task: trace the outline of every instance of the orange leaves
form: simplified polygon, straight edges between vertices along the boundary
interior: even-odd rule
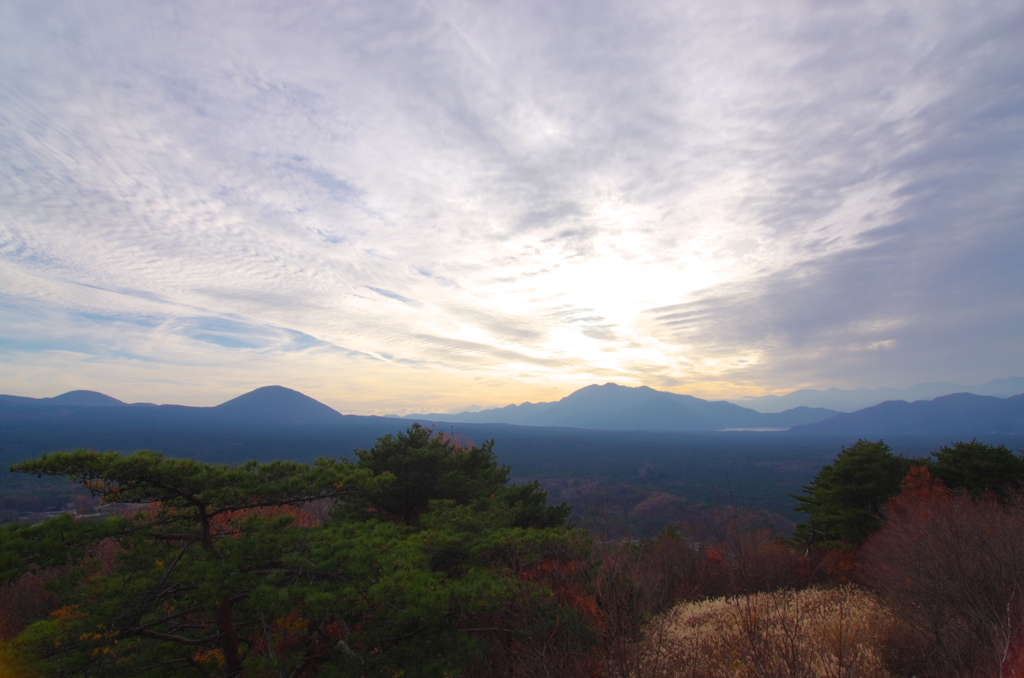
[[[220,649],[210,648],[198,651],[191,656],[191,659],[198,664],[212,664],[219,667],[225,664],[224,652]]]
[[[88,632],[80,634],[78,639],[80,643],[94,646],[89,652],[90,656],[94,658],[105,656],[114,655],[116,651],[114,647],[118,642],[115,638],[119,634],[115,631],[104,631],[104,628],[101,624],[98,628],[100,632]]]
[[[79,610],[80,606],[76,604],[62,607],[51,613],[51,616],[55,618],[58,624],[81,619],[88,617],[88,614]]]
[[[112,641],[117,635],[117,631],[108,631],[106,632],[88,632],[80,634],[79,641],[84,642],[95,642]],[[103,629],[102,624],[99,628]]]

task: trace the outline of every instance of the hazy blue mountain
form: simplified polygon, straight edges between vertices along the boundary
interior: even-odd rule
[[[280,386],[265,386],[214,407],[213,412],[238,418],[268,420],[281,423],[310,424],[332,423],[343,419],[344,415],[324,404],[295,390]]]
[[[556,402],[528,403],[481,411],[445,414],[408,415],[408,419],[461,423],[500,423],[533,426],[563,427],[612,430],[684,431],[712,431],[728,429],[787,429],[795,425],[823,420],[836,413],[830,410],[802,408],[775,414],[764,414],[724,401],[707,401],[691,396],[659,391],[646,387],[628,387],[608,383],[587,386]]]
[[[20,396],[6,395],[0,395],[0,404],[5,403],[35,404],[37,404],[41,399]]]
[[[781,396],[774,395],[734,399],[729,402],[766,413],[779,412],[800,406],[823,407],[842,412],[854,412],[886,401],[901,400],[907,401],[930,400],[940,396],[963,392],[1005,398],[1024,392],[1024,377],[1008,377],[990,381],[978,386],[967,386],[946,382],[933,382],[921,383],[904,389],[888,388],[843,390],[835,388],[824,390],[803,389]]]
[[[91,407],[125,406],[125,403],[117,399],[98,392],[86,390],[74,390],[52,398],[48,399],[51,404],[58,405],[86,406]]]
[[[886,402],[852,413],[842,413],[824,421],[793,427],[792,433],[823,435],[852,435],[868,437],[914,434],[972,436],[987,434],[1013,434],[1024,433],[1024,394],[1005,398],[964,393],[956,393],[929,400],[910,402],[899,400]]]
[[[151,403],[126,403],[101,393],[81,390],[73,391],[51,398],[34,398],[0,395],[0,418],[7,419],[14,417],[44,421],[51,419],[59,413],[63,419],[73,419],[79,415],[93,421],[128,422],[151,423],[189,421],[196,422],[228,419],[253,424],[320,424],[337,422],[345,416],[326,405],[297,391],[280,386],[267,386],[255,390],[214,407],[191,407],[175,405],[155,405]],[[95,410],[100,407],[117,411],[103,414]]]
[[[845,434],[651,431],[592,429],[466,423],[451,426],[455,433],[478,443],[494,439],[501,464],[512,464],[516,480],[566,478],[556,499],[573,501],[580,477],[587,477],[663,489],[696,502],[718,503],[733,495],[747,505],[764,507],[794,517],[791,494],[798,492],[842,448],[866,433]],[[317,457],[352,456],[353,450],[370,448],[380,436],[405,430],[412,422],[392,418],[329,414],[319,423],[290,423],[281,419],[319,418],[325,406],[289,389],[258,390],[216,408],[136,404],[108,407],[54,404],[51,400],[0,396],[0,469],[47,452],[83,448],[129,452],[146,449],[218,463],[240,463],[251,459],[311,461]],[[703,407],[715,417],[737,410],[675,394],[626,389],[635,406],[649,405],[652,412],[684,406]],[[924,435],[886,435],[885,439],[900,453],[920,457],[960,438],[929,431]],[[33,493],[37,478],[0,472],[0,493]],[[593,387],[570,401],[585,410],[623,387]],[[1024,435],[975,435],[981,441],[1024,448]],[[548,403],[511,408],[522,412],[543,411]],[[702,421],[700,412],[691,411],[691,421]],[[775,415],[763,415],[754,423],[761,424]],[[751,423],[741,418],[730,423]]]
[[[98,392],[87,390],[75,390],[51,398],[31,398],[18,396],[0,395],[0,400],[8,402],[18,402],[28,404],[73,406],[96,407],[123,406],[127,404],[114,398]]]

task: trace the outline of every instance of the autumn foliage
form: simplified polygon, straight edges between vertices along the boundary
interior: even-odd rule
[[[1020,495],[975,497],[950,490],[925,468],[914,468],[903,482],[903,492],[889,503],[886,520],[880,530],[869,539],[860,553],[862,582],[880,594],[915,630],[917,663],[924,675],[992,677],[1023,674],[1024,666],[1024,508]],[[915,648],[908,648],[908,657]]]
[[[0,547],[0,676],[92,676],[298,678],[360,676],[457,676],[509,678],[828,677],[998,678],[1024,674],[1024,499],[1000,469],[1015,468],[1007,450],[973,443],[942,448],[935,461],[896,459],[882,442],[847,447],[800,499],[813,518],[802,540],[785,540],[740,510],[713,537],[672,526],[651,539],[597,538],[567,525],[568,505],[549,506],[538,484],[508,485],[509,469],[498,465],[490,442],[482,446],[415,426],[403,435],[385,437],[353,463],[322,460],[311,466],[285,463],[220,467],[148,453],[127,456],[86,452],[48,456],[21,469],[35,473],[67,474],[123,510],[108,520],[86,521],[63,516],[37,526],[5,526]],[[974,454],[983,455],[960,474],[948,466]],[[962,484],[949,487],[934,470]]]
[[[891,460],[882,444],[862,444],[849,456],[819,476],[801,501],[817,520],[802,535],[812,537],[805,556],[795,562],[803,580],[784,581],[785,568],[773,568],[777,585],[763,578],[765,593],[752,593],[756,585],[709,602],[683,603],[648,623],[629,674],[638,678],[669,676],[891,676],[999,678],[1024,675],[1024,499],[1015,474],[1020,462],[1007,449],[974,442],[944,447],[930,460]],[[732,569],[732,581],[747,581],[742,549],[720,550],[721,545],[704,550],[710,569]],[[910,466],[895,490],[885,490],[900,462]],[[813,542],[815,536],[848,535],[851,542],[826,541],[824,553]],[[753,550],[760,562],[770,562],[774,547]],[[959,483],[952,489],[933,472],[934,468]]]

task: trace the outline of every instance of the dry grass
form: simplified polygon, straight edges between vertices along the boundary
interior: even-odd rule
[[[633,672],[637,678],[888,678],[884,649],[895,628],[895,621],[872,594],[852,586],[829,590],[777,591],[680,605],[656,620],[639,646],[640,658]]]

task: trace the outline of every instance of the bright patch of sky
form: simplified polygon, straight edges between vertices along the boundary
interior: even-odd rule
[[[587,2],[33,2],[12,0],[0,8],[0,392],[43,397],[82,387],[124,399],[211,405],[267,383],[293,387],[348,413],[447,411],[559,398],[588,383],[614,381],[713,398],[785,392],[799,388],[905,386],[925,380],[975,383],[1024,372],[1024,29],[1024,9],[1018,1],[820,2],[795,1]]]

